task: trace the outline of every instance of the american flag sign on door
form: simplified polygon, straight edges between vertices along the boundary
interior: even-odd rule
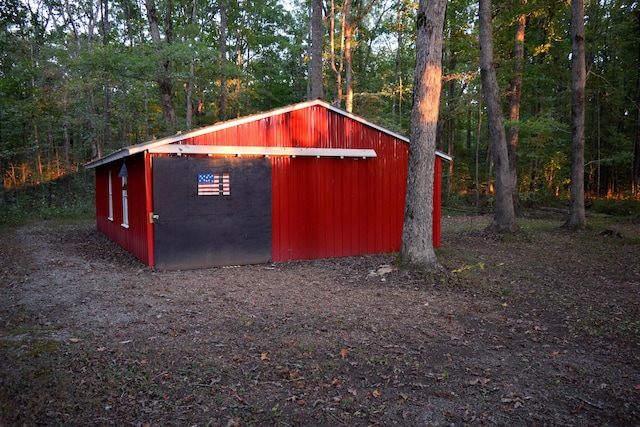
[[[207,173],[203,174],[198,174],[198,196],[217,196],[221,195],[226,196],[230,196],[230,178],[229,173]]]

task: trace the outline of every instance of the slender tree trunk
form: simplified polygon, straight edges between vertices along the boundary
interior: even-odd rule
[[[193,90],[195,74],[195,58],[190,59],[190,65],[189,78],[186,84],[186,88],[185,92],[186,98],[186,109],[185,126],[188,130],[192,128],[192,122],[194,109],[193,106]]]
[[[398,8],[397,15],[396,29],[397,45],[395,65],[395,74],[394,78],[397,96],[392,96],[392,115],[398,117],[398,124],[402,125],[402,96],[403,90],[402,67],[402,50],[404,42],[403,40],[404,30],[403,32],[404,24],[404,14],[405,12],[404,1],[401,1]]]
[[[482,120],[482,102],[480,99],[478,102],[478,109],[477,130],[475,146],[475,196],[476,214],[478,214],[480,210],[480,192],[479,169],[479,150],[481,138]]]
[[[346,0],[344,6],[343,14],[344,26],[343,25],[344,32],[343,36],[344,40],[345,76],[345,89],[346,93],[345,104],[345,108],[347,112],[352,112],[353,108],[353,85],[352,81],[353,77],[352,54],[352,50],[353,34],[355,30],[351,15],[351,0]]]
[[[104,80],[105,86],[105,93],[103,111],[103,146],[110,150],[112,144],[112,133],[111,120],[112,116],[111,107],[111,91],[109,78]],[[102,42],[103,46],[107,47],[109,43],[109,34],[110,30],[108,8],[108,0],[101,0],[100,6],[101,22],[100,32],[102,33]]]
[[[195,55],[191,57],[190,63],[189,78],[186,84],[186,123],[185,125],[187,129],[191,129],[192,125],[193,111],[193,91],[195,76],[195,68],[196,60]],[[196,28],[197,22],[197,0],[193,0],[192,6],[191,25]]]
[[[344,48],[345,78],[345,90],[346,94],[345,101],[345,109],[349,112],[353,111],[354,96],[353,61],[353,57],[352,53],[355,34],[359,23],[372,7],[376,0],[372,0],[367,4],[363,5],[357,14],[352,14],[352,4],[351,0],[346,0],[344,6],[343,14]]]
[[[224,0],[220,2],[220,45],[219,49],[220,53],[220,68],[221,72],[220,85],[220,101],[219,118],[222,122],[227,119],[227,101],[228,93],[226,69],[227,61],[227,10],[228,6],[227,2]]]
[[[586,216],[584,202],[584,150],[585,138],[584,134],[585,116],[585,88],[586,80],[585,47],[584,6],[584,0],[572,0],[571,6],[572,62],[572,138],[570,211],[569,217],[564,226],[571,229],[584,229],[586,225]]]
[[[323,95],[323,63],[322,59],[323,49],[323,0],[313,0],[312,7],[311,32],[312,33],[311,68],[311,99],[322,99]]]
[[[160,34],[158,13],[155,4],[155,0],[145,0],[151,36],[158,56],[159,66],[157,81],[159,88],[162,108],[166,126],[169,134],[175,133],[177,122],[172,93],[172,84],[170,78],[171,61],[161,53],[162,47],[162,42]],[[172,2],[168,0],[165,21],[165,44],[171,45],[172,25]]]
[[[432,226],[434,170],[436,136],[442,80],[442,53],[444,20],[446,9],[446,0],[420,0],[417,16],[416,63],[414,91],[414,101],[411,117],[411,129],[408,173],[401,255],[402,262],[428,271],[438,266],[433,246],[433,233]]]
[[[345,16],[343,12],[341,22],[340,40],[341,38],[340,48],[339,65],[336,65],[335,52],[335,18],[336,20],[335,4],[334,0],[331,1],[331,15],[329,19],[330,25],[330,29],[331,67],[334,73],[336,80],[336,84],[334,96],[333,105],[340,107],[342,102],[342,73],[344,65],[344,44],[345,22]],[[345,0],[346,4],[352,0]]]
[[[489,136],[495,173],[495,212],[493,221],[488,230],[499,232],[511,232],[517,230],[512,194],[511,180],[509,174],[509,164],[507,144],[505,132],[503,112],[500,103],[499,88],[493,58],[492,21],[491,0],[479,0],[480,66],[482,85],[488,117]]]
[[[524,43],[526,20],[526,15],[522,14],[516,22],[516,29],[513,53],[514,59],[514,75],[510,85],[509,104],[509,117],[510,125],[507,132],[508,153],[509,161],[509,173],[511,181],[514,207],[519,206],[519,195],[517,183],[517,156],[519,137],[518,124],[520,113],[520,103],[523,75],[524,53]]]

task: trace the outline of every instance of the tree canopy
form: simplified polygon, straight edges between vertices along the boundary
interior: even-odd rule
[[[75,170],[93,157],[156,137],[308,99],[311,95],[312,1],[287,2],[272,0],[154,0],[1,0],[0,5],[0,170],[4,189],[39,183]],[[536,0],[517,2],[493,1],[494,58],[501,101],[506,112],[514,73],[522,73],[519,119],[505,124],[518,129],[517,190],[523,200],[545,195],[569,194],[571,135],[571,3]],[[324,0],[322,27],[322,98],[401,133],[408,134],[415,68],[416,2],[411,0]],[[586,86],[585,91],[585,190],[590,197],[639,195],[640,189],[640,14],[637,1],[615,0],[585,3]],[[441,104],[436,147],[453,156],[444,196],[476,192],[492,197],[494,180],[484,103],[480,90],[477,3],[466,0],[448,3],[445,20]],[[520,69],[515,65],[514,34],[522,16],[527,18]],[[166,120],[166,102],[170,99],[175,111],[175,125]],[[148,14],[151,3],[156,7],[157,32],[155,36]]]

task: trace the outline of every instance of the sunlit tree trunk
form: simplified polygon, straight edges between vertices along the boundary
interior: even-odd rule
[[[352,23],[351,12],[351,4],[350,0],[346,0],[344,13],[345,15],[345,32],[344,37],[345,43],[344,47],[345,67],[345,88],[346,92],[345,105],[346,112],[353,112],[353,75],[352,52],[352,47],[355,28],[355,24]]]
[[[503,112],[501,108],[499,90],[493,58],[492,23],[491,0],[480,0],[479,15],[480,57],[480,66],[482,85],[487,112],[489,135],[493,163],[495,170],[495,210],[493,222],[489,225],[489,230],[499,232],[510,232],[517,230],[512,194],[511,180],[509,174],[509,165],[507,144],[505,132]]]
[[[417,15],[416,62],[414,89],[414,102],[411,115],[410,149],[401,254],[402,262],[428,271],[437,267],[437,261],[433,246],[433,233],[432,226],[434,169],[436,136],[442,80],[442,53],[444,20],[446,8],[446,0],[420,0]]]
[[[571,182],[570,207],[569,217],[564,226],[571,229],[584,229],[586,225],[586,216],[584,202],[584,150],[585,138],[584,134],[585,118],[585,88],[586,80],[585,47],[584,6],[584,0],[572,0],[571,6],[572,64],[572,115]]]
[[[321,99],[323,96],[323,63],[322,59],[323,49],[323,0],[313,0],[312,7],[311,27],[312,39],[311,62],[311,99]]]
[[[343,12],[341,19],[340,44],[340,48],[339,65],[336,64],[335,49],[335,22],[336,18],[335,1],[331,0],[331,16],[329,17],[330,33],[331,66],[331,68],[336,78],[333,105],[341,107],[343,91],[342,90],[342,73],[344,65],[344,44],[345,22],[345,16]],[[350,2],[350,0],[345,0],[346,4]]]
[[[513,53],[514,67],[514,75],[510,85],[509,102],[509,112],[508,116],[510,123],[507,133],[507,137],[509,164],[509,173],[511,181],[514,207],[519,206],[519,198],[517,182],[517,155],[519,139],[519,132],[517,123],[520,116],[520,104],[523,74],[524,47],[524,43],[526,20],[526,15],[522,14],[517,20]]]

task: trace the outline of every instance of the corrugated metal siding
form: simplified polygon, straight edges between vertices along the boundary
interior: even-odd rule
[[[401,242],[408,159],[408,144],[404,141],[319,105],[304,108],[217,130],[197,137],[186,137],[180,143],[198,145],[218,145],[374,149],[378,157],[371,159],[302,158],[272,157],[272,223],[273,261],[321,258],[399,251]],[[434,235],[434,243],[440,238]]]
[[[405,142],[320,106],[280,114],[184,140],[182,144],[333,148],[374,149],[378,157],[371,159],[304,158],[272,158],[272,205],[273,261],[334,257],[396,251],[400,250],[407,168],[408,147]]]
[[[274,210],[273,239],[273,261],[334,257],[394,251],[400,250],[402,229],[408,148],[406,143],[323,108],[317,107],[312,109],[293,112],[291,135],[297,146],[329,148],[373,148],[378,155],[375,159],[297,158],[274,158],[273,177]]]
[[[118,161],[96,168],[96,220],[98,229],[125,249],[132,253],[144,263],[149,265],[148,240],[148,221],[144,158],[143,154],[139,154],[126,158],[126,164],[128,175],[129,228],[123,227],[122,192],[121,178],[118,176],[124,161]],[[111,170],[113,201],[113,220],[108,220],[108,188],[109,170]]]

